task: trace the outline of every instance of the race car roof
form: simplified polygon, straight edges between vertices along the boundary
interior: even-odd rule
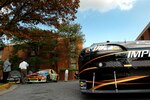
[[[149,48],[150,46],[150,40],[143,40],[145,41],[141,40],[137,40],[139,41],[132,41],[118,42],[110,42],[96,43],[92,44],[91,47],[94,46],[98,45],[96,46],[101,45],[116,45],[120,46],[118,45],[125,47],[126,49],[135,48]]]

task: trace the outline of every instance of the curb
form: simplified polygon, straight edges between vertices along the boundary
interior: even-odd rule
[[[0,86],[0,91],[7,89],[9,89],[10,88],[12,84],[8,83],[4,84]]]
[[[0,96],[4,94],[12,91],[16,88],[17,88],[17,85],[11,83],[7,83],[5,84],[0,86]]]

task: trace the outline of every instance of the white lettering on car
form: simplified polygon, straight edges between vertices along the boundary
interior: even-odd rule
[[[128,56],[126,57],[131,58],[141,58],[145,56],[150,57],[150,51],[148,50],[141,50],[139,51],[130,51],[128,52]]]

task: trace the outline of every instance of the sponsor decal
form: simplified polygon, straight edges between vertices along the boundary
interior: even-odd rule
[[[94,46],[89,49],[94,52],[94,51],[98,51],[111,50],[121,50],[121,48],[117,46],[111,46],[101,45],[97,45],[99,46]]]
[[[84,90],[88,89],[87,88],[86,80],[80,80],[80,89]]]
[[[150,57],[150,50],[138,50],[136,51],[129,51],[127,57],[128,58],[137,58]]]

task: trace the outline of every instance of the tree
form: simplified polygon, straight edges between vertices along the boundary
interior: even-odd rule
[[[67,54],[68,58],[67,56],[68,60],[68,67],[72,68],[76,66],[73,66],[77,63],[76,60],[78,56],[79,52],[79,48],[76,46],[79,44],[83,44],[84,40],[84,36],[81,31],[81,26],[78,24],[65,24],[67,25],[63,25],[58,28],[58,30],[61,35],[64,39],[65,43],[64,41],[65,44],[64,44],[66,51],[68,55]]]
[[[49,32],[51,31],[44,31],[39,29],[35,29],[31,28],[33,29],[28,29],[29,34],[30,32],[29,37],[32,39],[30,40],[31,39],[26,39],[15,37],[13,38],[12,43],[15,43],[14,48],[14,54],[12,55],[18,54],[16,53],[20,50],[27,50],[26,54],[27,53],[28,54],[27,57],[28,62],[30,65],[31,70],[33,71],[38,70],[41,64],[45,65],[46,67],[46,65],[50,67],[52,67],[50,66],[56,67],[55,64],[58,60],[56,47],[58,42],[57,39],[59,36],[59,35],[55,33],[56,34]]]
[[[79,6],[79,0],[1,0],[0,3],[0,35],[5,34],[9,35],[7,36],[12,36],[24,37],[28,38],[27,34],[26,33],[26,28],[32,27],[36,27],[40,24],[41,25],[54,26],[54,28],[56,28],[61,24],[67,22],[76,18],[75,15]]]

